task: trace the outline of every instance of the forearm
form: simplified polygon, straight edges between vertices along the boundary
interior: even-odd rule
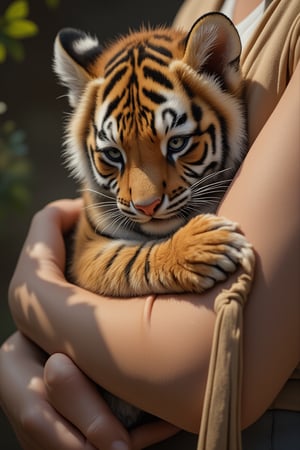
[[[174,296],[126,300],[101,298],[68,284],[60,273],[43,279],[43,273],[51,271],[51,267],[43,267],[43,261],[39,261],[33,293],[26,283],[26,268],[23,282],[12,282],[11,306],[16,322],[23,331],[49,353],[59,351],[67,353],[93,379],[116,394],[186,429],[198,431],[214,326],[213,300],[224,283],[202,296]],[[292,84],[250,152],[239,174],[222,204],[219,213],[240,223],[243,231],[256,248],[258,259],[255,282],[245,313],[245,330],[243,408],[243,424],[247,425],[258,417],[271,402],[299,360],[299,294],[298,269],[300,212],[298,208],[299,140],[297,120],[299,113],[297,86]],[[23,261],[23,266],[35,263],[34,248],[27,243],[29,261]]]

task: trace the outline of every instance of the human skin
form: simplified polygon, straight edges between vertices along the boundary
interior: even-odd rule
[[[216,295],[224,286],[224,282],[204,295],[162,296],[124,300],[99,297],[68,283],[63,274],[65,258],[61,230],[67,230],[72,222],[64,223],[63,205],[53,204],[35,217],[10,287],[10,306],[18,328],[48,353],[62,352],[68,355],[94,381],[134,404],[161,417],[183,429],[198,433],[215,319],[212,305]],[[265,411],[299,362],[300,329],[299,280],[298,276],[300,247],[299,240],[300,212],[298,207],[299,179],[299,66],[277,107],[252,147],[240,171],[217,213],[240,223],[242,230],[257,252],[257,264],[254,285],[244,313],[244,370],[242,396],[242,424],[244,428],[254,422]],[[233,275],[225,285],[231,285]],[[75,207],[73,219],[78,212]]]
[[[103,450],[138,450],[167,438],[178,431],[175,427],[162,421],[139,427],[129,434],[111,412],[97,390],[94,384],[64,355],[56,354],[52,356],[50,364],[52,368],[48,371],[49,384],[43,380],[44,365],[48,356],[20,333],[16,332],[4,343],[0,352],[0,370],[1,376],[0,391],[1,405],[7,415],[24,450],[93,450],[97,448]],[[60,413],[56,410],[50,402],[52,396]],[[54,379],[51,374],[55,372]],[[63,417],[64,412],[67,418]],[[54,393],[51,392],[54,387]]]

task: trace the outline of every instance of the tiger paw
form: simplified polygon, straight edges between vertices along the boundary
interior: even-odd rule
[[[201,292],[211,287],[218,282],[227,279],[229,275],[235,271],[240,264],[245,265],[247,260],[252,254],[251,246],[240,232],[237,224],[225,218],[208,214],[195,217],[185,226],[176,232],[173,238],[172,250],[176,259],[176,263],[174,267],[174,275],[185,291]]]

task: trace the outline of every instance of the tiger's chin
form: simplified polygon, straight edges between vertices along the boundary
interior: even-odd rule
[[[173,233],[185,224],[187,222],[183,218],[175,217],[174,218],[164,219],[165,220],[159,219],[154,218],[144,224],[140,224],[140,228],[143,234],[151,236],[162,237],[167,236]]]

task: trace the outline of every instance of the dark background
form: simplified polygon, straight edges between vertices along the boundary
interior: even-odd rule
[[[49,9],[43,0],[29,0],[30,10],[29,18],[39,25],[39,35],[24,41],[26,57],[22,63],[17,63],[9,59],[5,63],[0,65],[0,101],[4,101],[9,107],[3,119],[13,119],[19,128],[26,132],[26,141],[28,145],[28,156],[33,168],[30,182],[31,202],[24,212],[9,212],[1,222],[0,249],[0,344],[15,329],[7,305],[7,290],[20,250],[28,229],[32,215],[49,201],[59,198],[76,196],[76,186],[74,181],[70,179],[66,170],[63,166],[61,157],[62,125],[65,112],[69,110],[66,98],[61,96],[66,92],[57,83],[51,67],[53,43],[58,30],[67,26],[78,28],[96,34],[102,43],[118,34],[127,32],[129,28],[137,29],[141,24],[171,24],[175,14],[183,0],[126,0],[61,0],[57,9]],[[0,448],[4,450],[19,450],[19,446],[4,415],[0,411]],[[10,0],[0,0],[0,17],[10,2]]]

